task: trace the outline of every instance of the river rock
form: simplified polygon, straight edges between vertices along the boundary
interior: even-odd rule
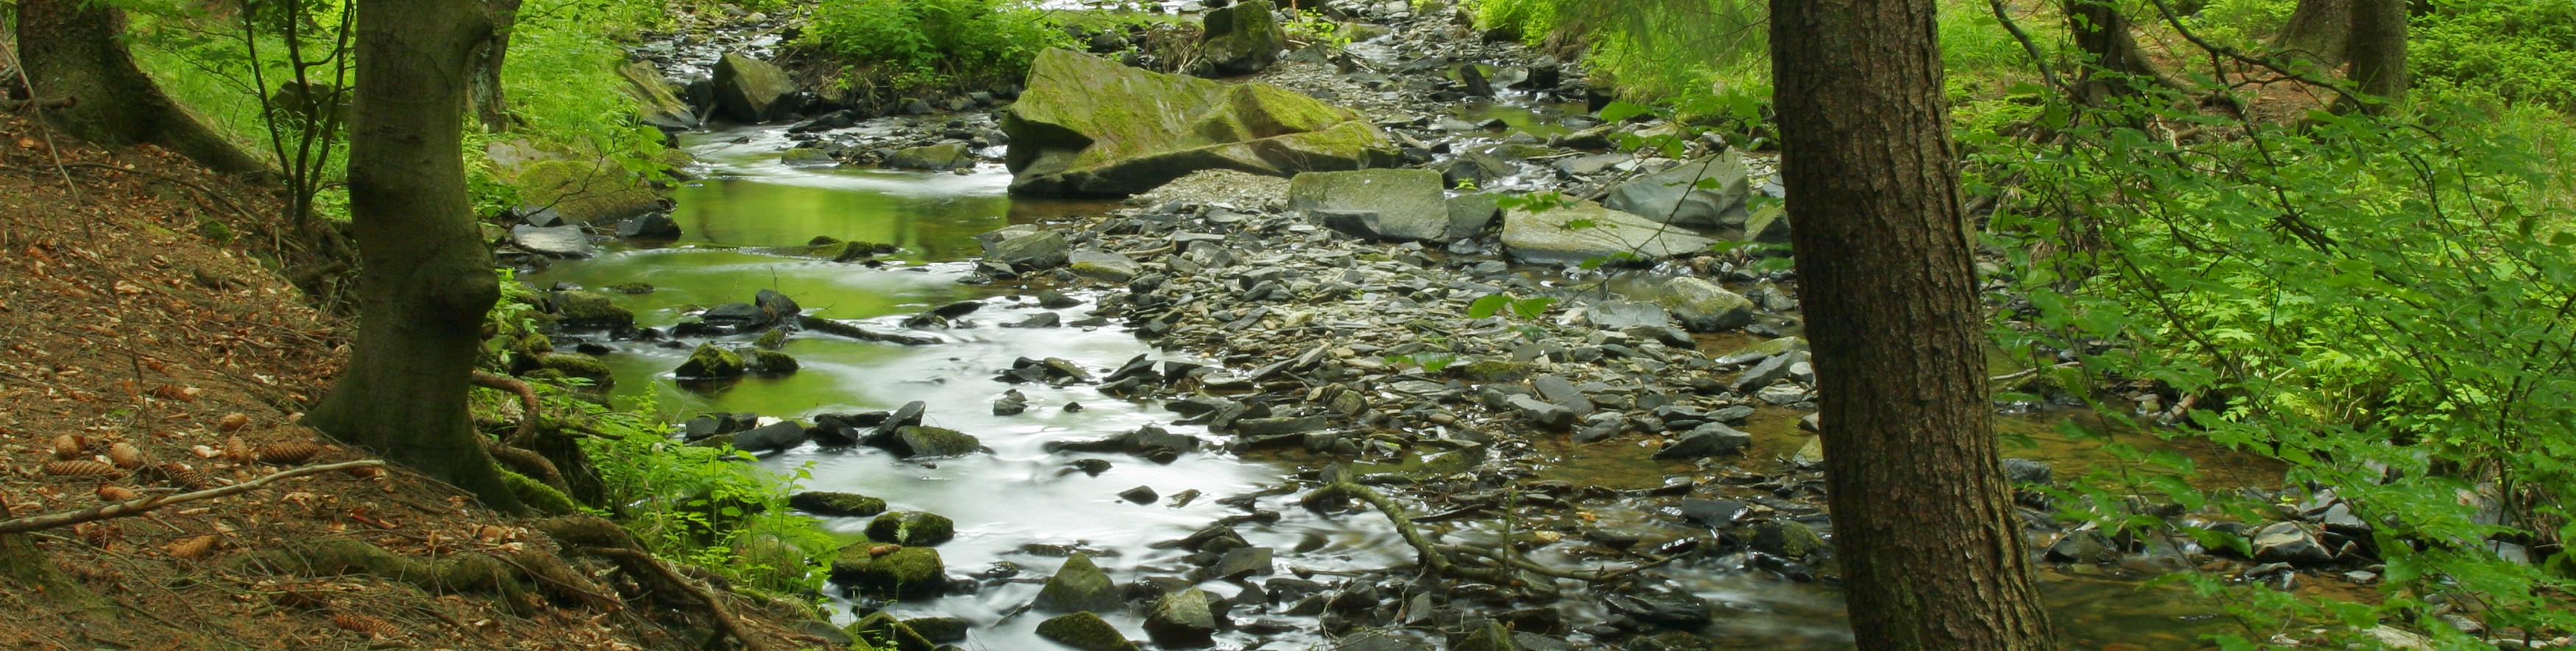
[[[1665,590],[1638,590],[1628,594],[1611,594],[1604,597],[1613,611],[1645,623],[1683,630],[1695,630],[1707,625],[1712,619],[1707,601],[1689,593]]]
[[[2301,523],[2291,522],[2277,522],[2264,527],[2253,536],[2251,547],[2257,562],[2283,562],[2298,565],[2310,565],[2321,564],[2332,560],[2333,554],[2317,538],[2314,532]]]
[[[667,212],[657,211],[634,217],[618,223],[616,230],[617,236],[623,238],[648,238],[663,239],[679,237],[683,231]]]
[[[1755,550],[1790,559],[1801,559],[1824,548],[1825,543],[1819,534],[1805,524],[1794,520],[1779,519],[1764,522],[1753,527],[1750,546]]]
[[[1732,366],[1749,363],[1789,353],[1793,351],[1806,351],[1807,347],[1803,339],[1796,337],[1781,337],[1747,345],[1719,356],[1712,361],[1719,364]]]
[[[962,456],[982,450],[980,442],[976,437],[949,429],[929,426],[904,426],[896,429],[893,436],[872,440],[870,444],[885,448],[902,458],[928,458]]]
[[[1518,207],[1504,212],[1502,242],[1513,260],[1535,264],[1564,264],[1628,254],[1650,261],[1709,250],[1715,241],[1679,227],[1667,225],[1584,201],[1541,212]]]
[[[1290,180],[1288,200],[1290,210],[1362,215],[1354,220],[1321,220],[1324,225],[1357,237],[1393,241],[1441,241],[1449,234],[1451,221],[1439,173],[1421,169],[1372,169],[1348,171],[1300,173]]]
[[[1803,361],[1804,353],[1792,352],[1767,358],[1741,373],[1729,386],[1738,393],[1752,393],[1789,377],[1793,365]]]
[[[974,162],[967,144],[953,141],[936,144],[901,149],[886,158],[883,168],[940,171],[972,166]]]
[[[651,62],[635,61],[619,67],[617,71],[624,85],[620,88],[636,101],[636,115],[638,122],[666,131],[679,131],[697,128],[700,123],[699,116],[675,94],[662,73]]]
[[[2045,549],[2045,559],[2057,562],[2095,563],[2117,560],[2108,542],[2098,531],[2089,530],[2069,531]]]
[[[1228,169],[1277,177],[1305,171],[1356,169],[1393,161],[1393,147],[1375,126],[1354,113],[1276,86],[1260,83],[1228,84],[1131,68],[1109,60],[1058,48],[1040,53],[1033,64],[1026,91],[999,123],[1010,140],[1006,164],[1015,176],[1011,190],[1023,195],[1122,196],[1150,190],[1189,173],[1209,169]]]
[[[938,596],[945,589],[945,567],[937,551],[926,547],[903,546],[878,556],[872,552],[883,551],[881,542],[863,541],[843,549],[830,567],[830,580],[871,596],[905,599],[923,599]]]
[[[710,343],[702,343],[692,353],[688,359],[675,369],[675,376],[684,380],[722,379],[741,376],[747,369],[745,362],[738,354]]]
[[[826,167],[839,165],[839,160],[830,153],[819,147],[795,147],[787,150],[780,155],[779,160],[781,164],[794,167]]]
[[[1693,332],[1716,332],[1745,326],[1753,323],[1754,305],[1750,300],[1703,279],[1689,276],[1679,276],[1667,280],[1663,287],[1663,301],[1684,328]]]
[[[1022,272],[1049,269],[1064,265],[1069,261],[1070,245],[1061,234],[1049,229],[1008,235],[986,245],[985,259],[1002,263]]]
[[[1577,417],[1574,410],[1563,405],[1546,401],[1527,395],[1516,395],[1506,398],[1505,404],[1516,412],[1525,420],[1545,428],[1556,430],[1563,430],[1571,427]]]
[[[1791,244],[1791,224],[1783,205],[1778,202],[1750,209],[1742,228],[1742,239],[1754,242],[1784,247]],[[1773,249],[1764,254],[1772,256],[1783,255],[1786,249]]]
[[[547,227],[520,225],[512,227],[512,243],[520,249],[535,254],[563,258],[587,258],[597,254],[598,250],[581,227],[568,225]]]
[[[1055,612],[1117,612],[1124,605],[1120,590],[1113,580],[1092,561],[1087,554],[1075,553],[1045,583],[1032,605],[1036,609]]]
[[[925,512],[904,511],[900,512],[887,512],[878,516],[867,525],[865,533],[869,540],[881,543],[893,543],[908,546],[933,546],[947,541],[954,537],[954,522],[947,517]]]
[[[1082,651],[1140,651],[1140,647],[1123,636],[1116,627],[1090,612],[1080,612],[1047,619],[1038,625],[1035,632],[1040,637]]]
[[[1217,74],[1229,76],[1257,73],[1275,63],[1285,44],[1285,34],[1272,16],[1274,5],[1267,0],[1249,0],[1226,7],[1209,11],[1203,20],[1202,54]]]
[[[1624,331],[1630,328],[1643,327],[1668,327],[1673,323],[1669,314],[1660,304],[1625,301],[1607,301],[1589,306],[1585,310],[1585,319],[1596,328],[1612,331]]]
[[[735,448],[750,452],[763,452],[789,449],[802,445],[807,439],[804,427],[792,421],[781,421],[734,434],[733,444]]]
[[[1070,270],[1078,276],[1109,283],[1125,283],[1142,273],[1143,269],[1140,263],[1125,255],[1114,252],[1085,250],[1073,252],[1068,257]]]
[[[1688,460],[1728,453],[1747,448],[1752,444],[1752,435],[1716,422],[1708,422],[1700,425],[1680,437],[1652,456],[1659,460]]]
[[[1442,240],[1451,241],[1475,237],[1487,229],[1501,213],[1499,193],[1490,192],[1473,192],[1446,199],[1449,221]]]
[[[1746,168],[1739,152],[1730,151],[1682,163],[1662,171],[1615,186],[1603,202],[1606,207],[1638,215],[1657,222],[1708,230],[1721,239],[1741,239],[1746,216],[1744,205],[1749,192]]]
[[[1523,651],[1523,647],[1517,643],[1511,631],[1498,621],[1486,620],[1457,645],[1450,647],[1451,651]]]
[[[1251,547],[1247,546],[1226,550],[1206,573],[1206,578],[1230,581],[1242,581],[1252,576],[1268,575],[1273,573],[1273,549],[1266,547]]]
[[[604,327],[619,328],[631,326],[635,320],[630,310],[617,306],[608,296],[593,292],[576,290],[554,294],[551,302],[562,325],[577,327]]]
[[[718,115],[741,123],[758,124],[780,117],[778,107],[799,89],[783,70],[774,65],[739,52],[724,54],[713,68],[713,79]]]
[[[1218,625],[1218,615],[1208,593],[1195,587],[1165,594],[1156,601],[1147,614],[1143,627],[1154,642],[1165,647],[1200,647],[1209,645]],[[1266,5],[1265,0],[1252,0]]]
[[[818,515],[836,517],[860,517],[876,515],[885,511],[887,504],[883,499],[852,493],[824,491],[805,491],[791,496],[787,502],[790,507]]]

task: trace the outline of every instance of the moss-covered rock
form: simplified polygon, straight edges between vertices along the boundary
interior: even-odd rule
[[[1526,377],[1527,369],[1525,365],[1513,361],[1501,359],[1486,359],[1452,367],[1452,372],[1462,379],[1475,382],[1502,382],[1517,381]]]
[[[1751,545],[1753,549],[1791,559],[1799,559],[1823,549],[1827,543],[1812,528],[1793,520],[1773,520],[1758,524],[1753,528]]]
[[[1058,612],[1086,611],[1095,612],[1115,612],[1123,606],[1124,599],[1114,581],[1092,561],[1087,554],[1077,553],[1072,555],[1044,585],[1031,606],[1040,610]]]
[[[608,367],[598,359],[589,355],[578,353],[545,353],[535,357],[540,368],[556,371],[566,376],[591,380],[598,386],[604,387],[613,381],[613,375]]]
[[[647,294],[658,290],[655,286],[647,283],[639,282],[628,282],[611,285],[606,289],[627,294]]]
[[[830,575],[832,582],[851,587],[869,596],[903,599],[918,599],[936,597],[945,587],[945,567],[936,551],[926,547],[903,547],[887,550],[891,545],[872,542],[862,542],[843,549],[832,565]]]
[[[843,629],[872,648],[899,651],[934,651],[938,648],[934,642],[908,624],[884,612],[871,613]]]
[[[746,367],[745,361],[735,352],[718,347],[711,343],[703,343],[674,371],[678,377],[684,379],[714,379],[738,377],[744,374]]]
[[[551,206],[572,224],[613,223],[660,209],[661,198],[649,185],[614,161],[600,160],[542,160],[529,163],[511,179],[511,184],[519,190],[522,200],[531,205]]]
[[[866,534],[870,540],[894,543],[909,546],[924,546],[935,545],[952,539],[954,535],[954,522],[947,517],[925,512],[888,512],[879,516],[867,526]]]
[[[787,354],[771,350],[750,350],[751,358],[748,363],[748,370],[767,375],[781,375],[792,374],[801,366],[795,358]]]
[[[895,169],[942,171],[963,167],[971,167],[975,163],[965,142],[950,142],[907,148],[895,151],[884,162],[883,167]]]
[[[1272,16],[1274,5],[1268,0],[1246,0],[1230,6],[1208,11],[1203,20],[1202,54],[1218,74],[1231,76],[1257,73],[1276,62],[1279,51],[1285,47],[1285,34]]]
[[[1036,629],[1037,636],[1083,651],[1140,651],[1140,647],[1123,636],[1115,627],[1091,612],[1079,612],[1048,619],[1040,623]]]
[[[824,516],[870,516],[883,513],[888,506],[884,499],[852,493],[824,491],[799,492],[789,498],[788,505],[793,508]]]
[[[633,324],[634,316],[629,310],[618,306],[607,296],[593,292],[576,290],[557,293],[553,301],[556,313],[564,325],[579,327],[627,327]]]
[[[778,350],[784,346],[788,337],[787,329],[783,328],[776,328],[768,331],[754,342],[754,347],[765,350]]]
[[[625,83],[622,89],[636,102],[638,122],[666,130],[686,130],[699,126],[699,116],[673,92],[661,71],[648,62],[637,61],[618,68],[618,74]]]
[[[1357,169],[1392,161],[1393,149],[1384,135],[1358,114],[1279,87],[1261,83],[1231,84],[1143,70],[1068,50],[1054,49],[1040,53],[1033,64],[1026,90],[1000,124],[1011,139],[1007,163],[1015,175],[1012,191],[1019,194],[1117,196],[1145,191],[1197,170],[1226,169],[1281,177],[1304,171]]]
[[[929,426],[907,426],[899,429],[892,440],[884,442],[881,446],[903,458],[952,457],[975,453],[983,449],[976,437],[949,429]]]

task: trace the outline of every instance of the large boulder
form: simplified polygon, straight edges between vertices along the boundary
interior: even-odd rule
[[[1283,32],[1272,16],[1274,5],[1267,0],[1249,0],[1206,12],[1203,25],[1202,53],[1217,74],[1230,76],[1257,73],[1276,62],[1286,40]]]
[[[945,567],[939,554],[930,548],[901,546],[863,541],[842,549],[830,568],[830,580],[866,595],[910,600],[935,597],[945,589]]]
[[[625,84],[622,88],[637,104],[638,122],[667,131],[687,130],[699,126],[699,118],[693,110],[675,94],[661,72],[648,62],[638,61],[619,67],[617,71]]]
[[[1595,258],[1607,258],[1626,253],[1650,261],[1709,250],[1715,241],[1681,227],[1666,225],[1586,201],[1535,212],[1523,207],[1507,210],[1503,219],[1502,241],[1512,259],[1523,263],[1560,264]]]
[[[1684,328],[1693,332],[1714,332],[1742,327],[1753,322],[1755,304],[1751,300],[1703,279],[1687,276],[1679,276],[1667,280],[1664,285],[1663,302]]]
[[[1000,126],[1010,139],[1006,166],[1016,175],[1010,190],[1022,195],[1121,196],[1144,192],[1200,169],[1226,169],[1273,176],[1289,176],[1306,171],[1359,169],[1393,161],[1393,147],[1380,130],[1355,113],[1273,85],[1255,83],[1229,84],[1126,67],[1114,61],[1054,48],[1037,56],[1022,96],[1004,115]]]
[[[757,124],[779,117],[781,103],[797,91],[797,87],[783,70],[774,65],[738,52],[724,54],[713,69],[713,81],[718,115],[739,122]]]
[[[1663,171],[1641,177],[1614,187],[1603,203],[1607,207],[1642,216],[1657,222],[1709,230],[1722,239],[1741,240],[1746,217],[1745,202],[1749,192],[1747,171],[1740,154],[1731,151],[1682,163]]]
[[[1300,173],[1290,180],[1288,199],[1290,209],[1310,211],[1310,216],[1321,214],[1359,215],[1356,220],[1323,219],[1325,225],[1358,237],[1398,241],[1445,240],[1452,224],[1439,173],[1425,169],[1370,169],[1366,170]]]

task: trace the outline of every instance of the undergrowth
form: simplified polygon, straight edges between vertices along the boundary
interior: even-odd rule
[[[1072,45],[1071,37],[1045,18],[1045,13],[1020,0],[824,0],[814,7],[811,21],[797,44],[825,53],[851,72],[853,85],[884,82],[902,91],[991,85],[1022,80],[1037,53],[1050,47]]]

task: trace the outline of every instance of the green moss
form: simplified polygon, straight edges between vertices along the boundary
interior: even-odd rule
[[[608,289],[628,294],[646,294],[654,292],[657,288],[651,284],[639,282],[628,282],[610,285]]]
[[[809,491],[795,494],[789,498],[787,503],[789,507],[823,516],[870,516],[882,513],[887,509],[887,502],[883,499],[853,493],[822,491]]]
[[[738,377],[746,371],[745,362],[740,355],[710,343],[702,343],[685,362],[675,369],[676,376],[693,379]]]
[[[557,371],[567,376],[587,379],[604,384],[612,380],[613,376],[609,368],[597,358],[582,353],[547,353],[535,357],[541,368]]]
[[[608,296],[588,291],[568,291],[557,294],[555,298],[555,311],[566,325],[593,327],[624,327],[633,325],[634,317],[630,311],[616,305]]]
[[[1826,544],[1815,531],[1802,523],[1789,520],[1772,520],[1754,526],[1751,546],[1757,550],[1792,559],[1799,559],[1822,550]]]
[[[1523,364],[1507,360],[1495,359],[1487,359],[1452,367],[1457,376],[1463,379],[1476,382],[1500,382],[1515,381],[1525,378],[1527,371]]]
[[[608,161],[543,160],[530,163],[509,180],[528,205],[552,206],[571,222],[584,223],[621,219],[652,210],[659,205],[659,195],[619,164]]]
[[[516,497],[531,508],[548,515],[568,515],[582,512],[581,508],[567,495],[539,481],[514,472],[502,471],[504,482]]]
[[[768,331],[754,342],[755,347],[766,350],[777,350],[784,346],[788,337],[787,330],[783,328],[777,328]]]
[[[890,542],[911,546],[935,545],[950,540],[954,534],[954,522],[947,517],[925,512],[890,512],[879,516],[867,526],[866,535],[872,540]]]
[[[756,349],[751,352],[748,369],[765,374],[776,375],[791,374],[800,368],[799,362],[793,356],[771,350],[760,350]]]
[[[926,547],[903,547],[880,556],[871,553],[871,548],[881,544],[865,541],[843,548],[831,566],[830,581],[852,587],[865,595],[903,599],[923,599],[937,596],[945,587],[944,564],[936,551]]]
[[[1127,639],[1113,626],[1095,614],[1088,612],[1078,612],[1048,619],[1038,625],[1035,632],[1041,637],[1083,651],[1139,651],[1139,646]]]

